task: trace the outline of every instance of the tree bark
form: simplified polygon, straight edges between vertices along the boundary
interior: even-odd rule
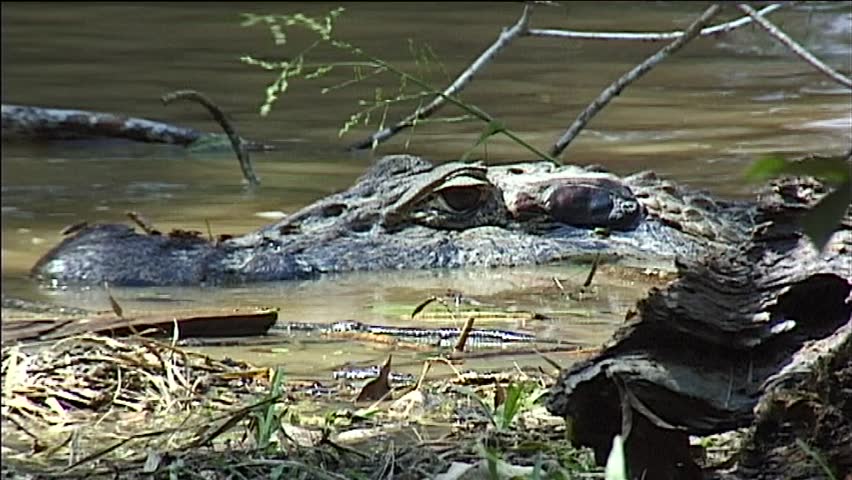
[[[606,459],[614,434],[624,436],[632,478],[701,478],[701,472],[689,456],[688,435],[710,435],[751,425],[755,419],[754,407],[778,387],[812,370],[815,364],[810,342],[825,338],[821,353],[830,358],[849,348],[852,310],[852,221],[848,213],[827,249],[820,255],[798,229],[795,218],[814,204],[825,190],[816,182],[803,179],[776,183],[772,192],[757,205],[758,226],[750,240],[708,260],[681,260],[677,279],[663,289],[654,289],[639,304],[600,355],[564,372],[552,392],[549,408],[555,413],[573,417],[576,443],[593,447],[600,462]],[[849,467],[849,457],[839,456],[835,468]],[[852,388],[852,375],[847,375],[845,388]]]
[[[31,106],[2,104],[2,139],[20,139],[40,141],[54,141],[99,138],[112,138],[138,142],[171,144],[186,147],[221,146],[229,149],[229,136],[217,133],[211,133],[162,122],[110,113],[71,109],[48,108]],[[268,151],[283,148],[280,144],[242,139],[246,149],[250,151]]]
[[[31,138],[43,140],[65,140],[98,137],[120,138],[140,142],[173,144],[184,146],[191,145],[206,134],[197,130],[144,119],[106,113],[78,110],[34,107],[2,104],[2,138]]]

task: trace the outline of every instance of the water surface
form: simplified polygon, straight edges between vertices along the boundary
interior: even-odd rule
[[[188,152],[175,147],[90,141],[34,145],[2,143],[2,276],[6,293],[100,309],[108,306],[103,290],[37,288],[25,275],[36,259],[59,240],[62,227],[81,221],[124,221],[127,209],[141,212],[161,229],[180,228],[206,231],[206,219],[214,233],[243,233],[271,221],[268,212],[290,212],[351,184],[375,159],[372,153],[347,153],[343,147],[372,131],[360,125],[340,139],[337,132],[361,101],[373,98],[378,80],[322,95],[320,89],[352,79],[352,72],[339,68],[317,82],[292,81],[290,90],[264,119],[257,113],[273,74],[239,62],[244,54],[264,58],[291,57],[311,40],[305,33],[291,32],[288,45],[276,47],[266,27],[241,28],[241,12],[325,14],[335,3],[231,4],[55,4],[11,3],[2,5],[2,102],[118,112],[211,130],[217,129],[197,106],[183,103],[163,108],[158,99],[164,92],[185,88],[199,89],[218,101],[246,137],[287,142],[285,150],[253,156],[264,186],[254,193],[244,189],[232,154]],[[850,94],[786,52],[756,28],[746,28],[717,38],[699,39],[630,87],[596,118],[566,153],[566,162],[602,165],[620,174],[651,168],[670,178],[727,197],[750,196],[756,187],[743,181],[741,172],[752,160],[767,154],[836,154],[849,148],[852,128]],[[347,319],[386,323],[411,321],[384,313],[377,305],[410,305],[451,288],[505,307],[554,313],[558,320],[529,326],[507,319],[498,328],[525,328],[580,344],[595,344],[605,339],[649,285],[603,275],[595,298],[578,305],[554,289],[551,277],[562,277],[572,287],[583,281],[586,266],[461,271],[339,275],[320,280],[224,289],[116,289],[128,309],[257,305],[279,306],[284,321],[333,321]],[[465,91],[462,98],[483,108],[537,147],[545,150],[602,88],[662,45],[521,38],[506,50]],[[400,67],[417,71],[409,45],[428,45],[451,75],[459,72],[519,16],[520,4],[348,3],[336,31],[343,38]],[[572,2],[558,7],[538,6],[531,22],[534,27],[634,31],[679,29],[688,24],[705,4],[674,2],[637,3]],[[849,3],[812,3],[775,14],[771,17],[831,65],[847,73],[852,67],[852,14]],[[381,146],[376,155],[406,151],[440,161],[458,158],[476,142],[481,124],[426,124]],[[292,346],[237,352],[268,364],[284,363],[307,374],[321,355],[329,368],[351,360],[380,361],[386,352],[380,348],[330,344],[321,351]],[[495,163],[529,159],[529,152],[497,138],[477,154]],[[593,322],[558,313],[574,307],[594,310]],[[347,60],[340,52],[322,48],[312,62]],[[438,86],[447,82],[440,69],[422,73]],[[391,78],[383,78],[385,94],[398,88]],[[391,120],[407,112],[413,105],[389,112]]]

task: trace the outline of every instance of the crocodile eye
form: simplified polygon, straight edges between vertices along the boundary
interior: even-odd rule
[[[454,212],[465,213],[475,209],[481,205],[486,195],[486,187],[478,185],[470,185],[468,186],[460,186],[446,187],[436,192],[441,202],[450,210]]]

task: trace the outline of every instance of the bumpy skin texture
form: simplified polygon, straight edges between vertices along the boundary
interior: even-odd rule
[[[399,155],[384,157],[347,191],[324,198],[276,223],[240,237],[214,242],[197,237],[140,234],[123,225],[93,225],[77,231],[45,255],[32,270],[35,278],[56,283],[99,283],[106,281],[116,285],[167,285],[222,284],[311,278],[324,273],[362,270],[448,268],[534,264],[602,255],[607,260],[627,259],[644,263],[669,264],[678,256],[694,256],[742,240],[753,225],[751,205],[716,201],[645,173],[623,178],[592,169],[538,162],[495,166],[454,162],[437,166],[414,156]]]

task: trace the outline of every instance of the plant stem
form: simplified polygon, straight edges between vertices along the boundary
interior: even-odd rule
[[[495,121],[494,117],[474,105],[470,105],[443,91],[438,90],[419,78],[399,69],[379,58],[369,55],[362,50],[344,42],[335,41],[331,43],[337,47],[348,50],[352,53],[361,56],[370,62],[376,67],[382,67],[404,79],[413,83],[426,90],[433,92],[446,102],[450,103],[488,124]],[[500,132],[515,142],[540,158],[556,163],[558,160],[523,140],[517,134],[503,127]],[[349,148],[367,148],[359,143]],[[371,138],[373,143],[380,141],[374,134]],[[388,129],[393,129],[402,124],[402,121],[395,126]]]
[[[399,132],[413,125],[416,121],[430,116],[437,111],[448,101],[456,105],[461,106],[459,101],[454,101],[452,97],[462,90],[473,78],[478,73],[495,58],[497,54],[510,44],[514,39],[526,32],[532,10],[532,4],[527,2],[519,19],[512,27],[503,30],[497,40],[490,46],[442,92],[435,91],[438,95],[427,105],[417,110],[392,126],[382,129],[369,137],[350,146],[350,149],[359,149],[370,148],[389,139]],[[547,155],[536,151],[526,143],[521,144],[543,158],[551,159]],[[518,141],[517,137],[506,134],[514,140]],[[427,86],[431,90],[436,90]]]

